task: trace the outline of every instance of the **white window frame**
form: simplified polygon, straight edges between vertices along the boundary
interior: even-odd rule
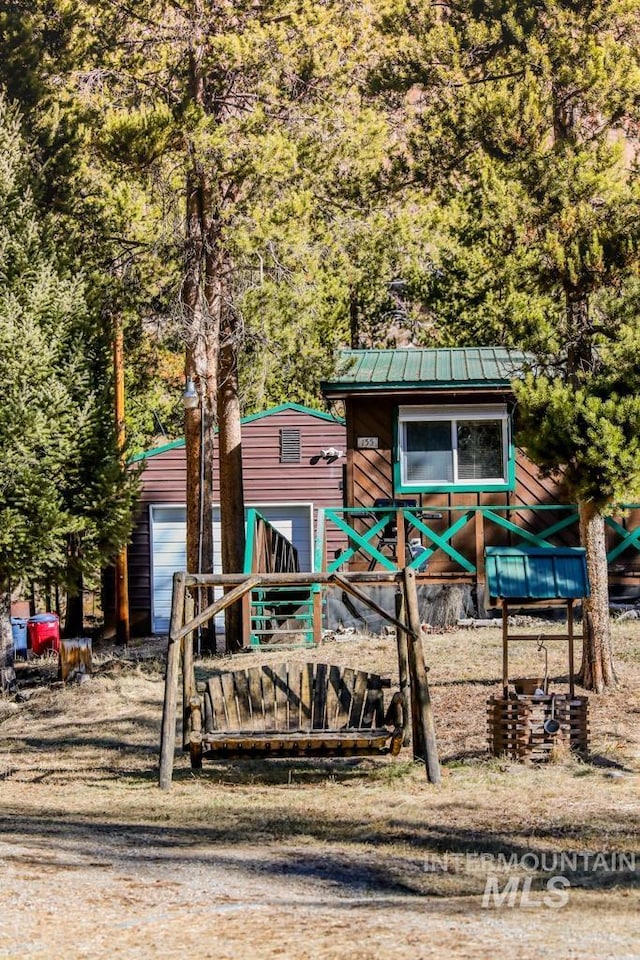
[[[398,454],[401,490],[406,491],[440,488],[455,489],[503,489],[509,486],[510,478],[509,464],[511,443],[510,432],[510,418],[506,403],[480,406],[471,405],[425,406],[406,405],[398,407]],[[435,422],[437,421],[450,421],[453,464],[453,480],[415,481],[407,481],[406,460],[406,424],[414,422]],[[466,420],[498,421],[502,425],[502,476],[474,479],[458,478],[457,423]]]

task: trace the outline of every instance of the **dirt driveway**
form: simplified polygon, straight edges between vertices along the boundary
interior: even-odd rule
[[[0,721],[0,957],[71,958],[153,957],[256,958],[493,958],[503,953],[526,960],[640,958],[638,750],[638,644],[632,635],[622,661],[622,690],[595,708],[592,718],[598,761],[529,769],[482,757],[484,704],[492,682],[483,659],[497,641],[493,635],[466,641],[478,662],[462,685],[451,637],[432,641],[433,695],[445,768],[444,786],[436,791],[425,784],[423,770],[404,755],[395,761],[257,762],[211,766],[195,778],[180,756],[172,791],[163,794],[156,786],[158,736],[163,688],[160,662],[104,663],[89,683],[65,688],[35,687],[27,703],[3,706]],[[392,648],[378,641],[324,648],[319,654],[333,662],[393,663]],[[566,887],[546,888],[563,854]],[[514,897],[494,897],[511,878]],[[630,710],[619,708],[635,696]]]

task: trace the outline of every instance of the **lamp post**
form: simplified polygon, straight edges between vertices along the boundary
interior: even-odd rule
[[[207,417],[205,407],[205,386],[201,377],[194,378],[187,375],[183,397],[183,406],[185,413],[186,466],[186,560],[188,573],[211,573],[213,569],[212,485],[212,451],[207,444],[213,432],[207,429]],[[215,628],[213,624],[210,628],[198,632],[198,651],[215,652]],[[204,601],[208,603],[208,591]]]
[[[124,350],[124,336],[121,316],[117,314],[115,320],[115,326],[113,352],[114,373],[115,417],[118,453],[121,465],[124,469],[126,463],[125,444],[126,439],[125,424]],[[116,642],[126,647],[130,641],[130,629],[128,579],[128,561],[127,546],[123,545],[116,558],[115,567],[116,623]]]
[[[194,380],[189,376],[186,381],[185,390],[183,394],[183,405],[185,410],[190,409],[196,409],[199,405],[199,399]]]
[[[189,419],[189,411],[198,411],[199,430],[198,445],[198,458],[187,456],[187,566],[189,572],[202,573],[203,559],[204,483],[204,418],[200,396],[193,378],[187,376],[183,398],[183,405],[185,412],[185,421]],[[189,496],[191,491],[197,491],[196,496]],[[192,521],[195,514],[195,525]]]

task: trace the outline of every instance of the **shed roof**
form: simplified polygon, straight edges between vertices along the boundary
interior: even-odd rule
[[[485,565],[488,590],[490,595],[497,598],[523,601],[528,600],[575,599],[589,596],[590,591],[587,573],[585,552],[584,548],[487,547],[485,551]]]
[[[457,387],[506,388],[521,372],[528,355],[521,351],[498,347],[467,347],[444,349],[401,348],[390,350],[362,349],[341,351],[336,376],[332,379],[321,384],[324,394],[378,391],[399,388],[453,388]]]

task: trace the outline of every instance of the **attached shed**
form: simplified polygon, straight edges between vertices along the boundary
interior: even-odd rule
[[[288,403],[242,419],[243,462],[245,506],[256,508],[293,543],[297,549],[301,570],[312,570],[317,509],[342,503],[346,434],[344,421],[340,418],[293,403]],[[167,632],[169,621],[173,572],[186,569],[186,465],[184,439],[149,450],[132,460],[143,465],[139,511],[128,553],[131,632],[138,635]],[[219,509],[216,505],[213,518],[214,530],[215,568],[220,573]],[[214,461],[214,504],[219,498],[217,452]],[[107,596],[105,616],[107,630],[113,611],[113,598]],[[341,544],[337,537],[334,549]]]

